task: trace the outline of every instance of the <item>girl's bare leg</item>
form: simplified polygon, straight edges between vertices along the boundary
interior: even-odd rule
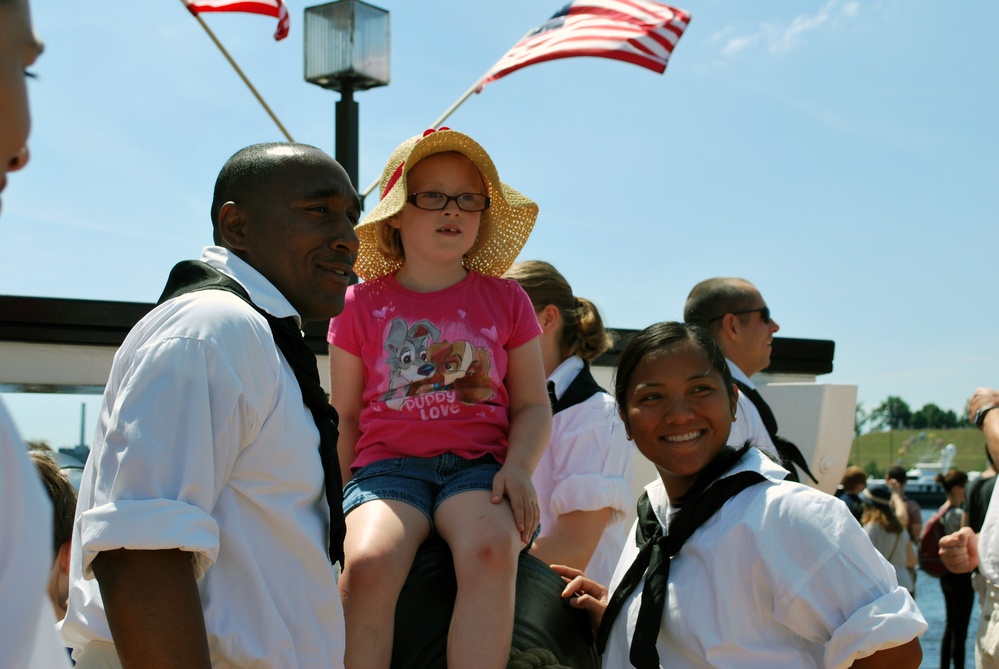
[[[399,594],[411,568],[418,546],[429,537],[430,525],[424,514],[410,505],[392,500],[377,500],[363,503],[346,516],[345,567],[339,579],[339,589],[344,611],[346,638],[345,669],[389,669],[391,658],[395,610]]]
[[[510,507],[505,498],[501,504],[492,504],[490,491],[471,491],[448,498],[439,506],[435,519],[438,532],[450,546],[454,560],[457,583],[457,596],[449,632],[448,649],[448,669],[503,669],[507,666],[512,639],[518,554],[523,547]]]

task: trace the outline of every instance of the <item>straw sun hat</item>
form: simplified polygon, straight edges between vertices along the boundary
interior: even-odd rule
[[[510,267],[523,247],[534,225],[539,207],[531,200],[500,181],[495,165],[484,149],[467,135],[445,128],[440,128],[406,140],[393,151],[386,164],[380,182],[381,201],[355,229],[361,244],[354,270],[361,279],[368,281],[396,271],[404,265],[404,261],[387,258],[379,243],[380,236],[389,234],[394,230],[384,223],[402,211],[407,199],[407,177],[410,169],[425,157],[442,152],[457,152],[468,158],[485,178],[491,206],[482,212],[477,240],[464,258],[464,267],[486,275],[500,276]]]

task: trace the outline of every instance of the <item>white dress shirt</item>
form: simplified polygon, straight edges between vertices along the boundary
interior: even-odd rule
[[[880,649],[902,645],[926,630],[927,624],[907,591],[896,583],[894,570],[873,547],[868,537],[841,500],[801,484],[781,481],[787,472],[752,448],[732,472],[755,469],[771,481],[752,486],[735,496],[691,536],[671,562],[667,603],[657,643],[661,665],[674,669],[803,667],[844,668]],[[603,669],[630,669],[629,653],[644,584],[639,584],[614,622],[603,659]],[[661,480],[647,486],[654,511],[662,524],[672,511]],[[633,528],[611,584],[615,588],[638,553]]]
[[[53,669],[69,666],[69,661],[55,631],[54,612],[46,594],[47,580],[53,564],[53,512],[51,502],[45,491],[38,471],[27,455],[27,448],[18,433],[2,401],[0,401],[0,518],[0,610],[3,614],[0,626],[0,666],[33,669]]]
[[[768,453],[779,461],[777,450],[756,407],[751,400],[740,391],[737,401],[737,409],[736,420],[732,426],[728,444],[738,449],[748,441],[752,442],[754,446]],[[755,385],[745,373],[733,362],[726,358],[731,372],[734,379],[746,384],[751,388],[756,389]]]
[[[223,291],[208,290],[182,295],[155,308],[134,327],[115,356],[98,421],[93,451],[86,465],[80,491],[72,549],[69,608],[62,632],[68,645],[80,649],[92,640],[112,641],[91,564],[98,552],[123,548],[137,550],[179,549],[190,552],[203,606],[213,667],[341,668],[344,642],[341,604],[326,550],[329,514],[323,493],[324,477],[318,450],[319,434],[290,366],[276,347],[266,320],[239,297]],[[258,271],[220,247],[207,247],[201,259],[240,282],[258,307],[279,318],[298,315],[285,298]]]
[[[994,489],[992,500],[988,507],[979,537],[978,547],[979,553],[979,571],[992,585],[999,586],[999,500],[996,500],[996,494]],[[995,487],[999,491],[999,484]]]
[[[627,530],[627,520],[635,504],[630,488],[634,444],[627,440],[624,426],[618,414],[615,401],[609,394],[602,392],[553,416],[551,438],[532,477],[538,496],[541,518],[541,538],[550,533],[559,516],[576,511],[596,511],[610,507],[611,516],[588,565],[570,565],[583,569],[587,576],[600,583],[608,583],[620,554]],[[572,356],[560,364],[548,379],[555,384],[556,396],[560,398],[585,365],[581,358]]]

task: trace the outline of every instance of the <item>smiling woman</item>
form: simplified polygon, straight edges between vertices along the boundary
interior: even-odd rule
[[[565,596],[575,596],[574,605],[589,609],[599,627],[598,641],[604,648],[604,667],[831,667],[917,667],[922,655],[917,637],[927,626],[906,589],[901,588],[845,505],[834,497],[784,479],[786,472],[757,449],[726,447],[737,393],[726,363],[706,329],[679,323],[659,323],[637,334],[621,354],[615,389],[621,415],[640,452],[655,464],[661,480],[649,485],[639,502],[639,519],[614,573],[609,604],[606,588],[568,570],[560,570],[570,580]]]

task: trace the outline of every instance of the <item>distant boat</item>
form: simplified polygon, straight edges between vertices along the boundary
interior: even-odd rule
[[[938,474],[948,472],[956,454],[956,446],[950,443],[940,450],[939,460],[932,462],[918,462],[906,472],[907,478],[905,489],[905,496],[917,502],[921,507],[936,508],[943,504],[946,499],[945,489],[935,481]]]

